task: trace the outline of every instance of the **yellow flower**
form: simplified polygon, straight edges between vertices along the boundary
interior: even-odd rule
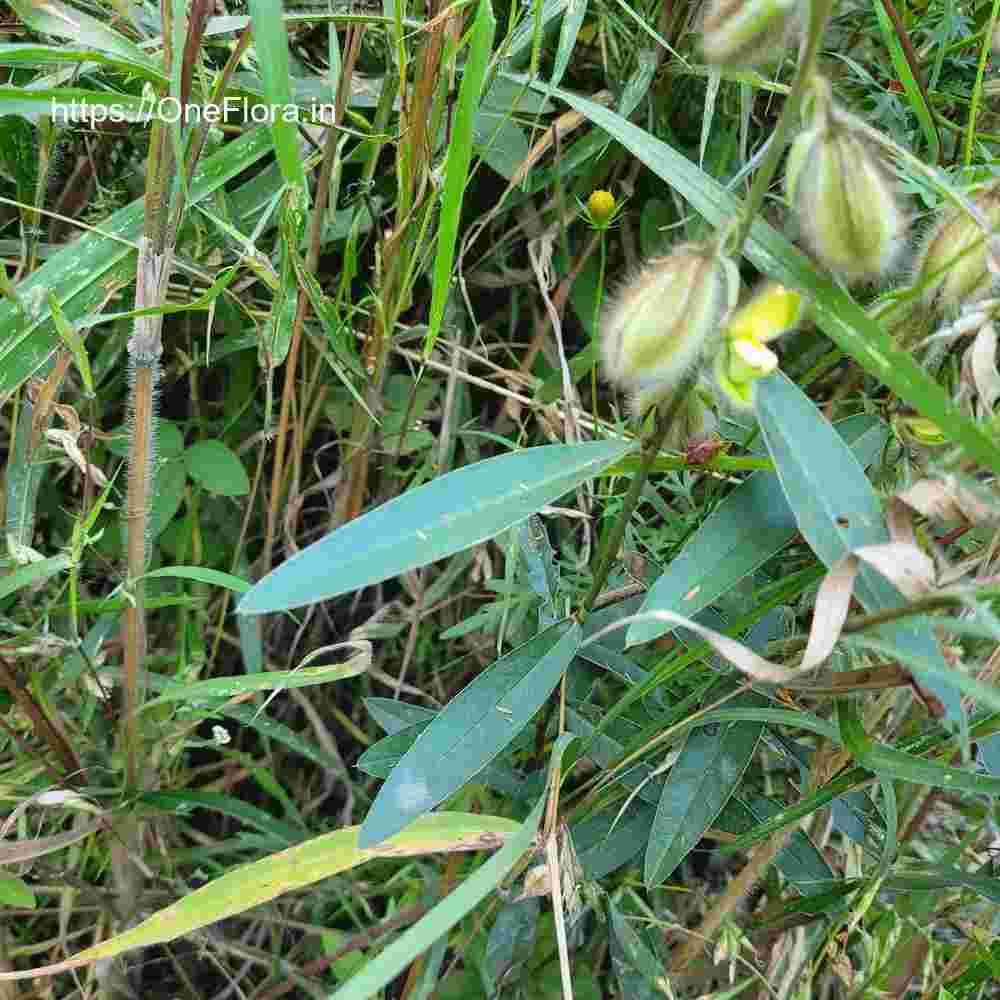
[[[593,191],[587,200],[587,207],[592,224],[596,227],[601,228],[609,224],[612,220],[617,206],[614,196],[609,191],[597,189]]]
[[[764,343],[795,327],[804,317],[805,303],[801,294],[776,282],[770,282],[748,302],[737,310],[724,331],[726,338],[733,340],[746,339]]]

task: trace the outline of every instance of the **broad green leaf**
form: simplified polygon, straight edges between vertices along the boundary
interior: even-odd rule
[[[27,883],[19,877],[0,870],[0,907],[15,907],[25,909],[34,909],[36,905],[36,899],[33,891]]]
[[[491,850],[506,842],[506,846],[476,873],[491,869],[480,881],[488,883],[481,895],[486,895],[530,845],[541,811],[540,806],[524,825],[500,817],[453,813],[438,813],[421,818],[407,830],[377,848],[359,849],[356,843],[358,827],[352,826],[300,843],[260,861],[240,867],[182,897],[133,928],[74,955],[70,960],[38,970],[0,974],[0,980],[25,978],[67,970],[140,947],[166,942],[258,906],[287,892],[298,890],[374,859],[424,855],[439,852]],[[499,870],[495,883],[489,880]]]
[[[456,792],[510,744],[551,694],[579,647],[581,631],[577,622],[567,620],[554,624],[492,664],[446,705],[414,742],[380,790],[360,830],[359,845],[370,846],[385,840]]]
[[[298,114],[293,102],[287,33],[283,18],[283,6],[280,0],[249,0],[249,5],[257,64],[264,87],[264,95],[271,114],[268,122],[276,156],[286,184],[304,191],[306,183],[298,133]]]
[[[797,531],[795,517],[785,498],[779,479],[772,473],[764,470],[755,473],[730,493],[705,521],[648,591],[640,612],[666,610],[693,617],[774,556],[793,540]],[[863,467],[873,461],[884,445],[888,430],[881,422],[865,415],[838,422],[836,429],[849,444]],[[629,625],[626,644],[633,645],[651,641],[674,629],[667,622],[639,621]]]
[[[70,556],[62,554],[28,564],[0,578],[0,600],[25,587],[37,584],[67,569],[71,564]]]
[[[205,489],[224,496],[242,496],[249,492],[249,479],[241,461],[235,453],[220,440],[206,440],[194,444],[184,452],[184,459],[190,477]]]
[[[364,699],[365,707],[374,720],[390,735],[417,724],[425,724],[432,720],[438,713],[433,709],[388,698],[372,697]]]
[[[243,614],[260,614],[302,606],[354,591],[446,557],[499,534],[592,477],[632,449],[632,443],[601,441],[572,446],[550,445],[505,454],[467,466],[420,486],[347,524],[303,550],[258,582],[242,599],[237,610]]]
[[[25,0],[11,0],[10,6],[15,10],[27,26],[40,35],[46,35],[69,39],[74,44],[113,56],[131,70],[145,77],[162,83],[167,82],[160,60],[153,59],[134,43],[113,29],[105,22],[57,0],[46,0],[42,3]],[[79,61],[90,58],[84,54]]]
[[[105,301],[109,290],[118,283],[135,279],[135,242],[141,232],[144,208],[142,199],[138,199],[103,222],[98,233],[89,231],[47,260],[18,285],[19,296],[29,305],[30,321],[25,325],[14,303],[0,300],[0,399],[43,365],[60,342],[48,308],[47,296],[50,290],[54,293],[68,322],[75,323]],[[192,201],[197,202],[216,191],[229,180],[245,170],[272,149],[267,132],[257,129],[229,143],[217,153],[201,162],[192,181]]]
[[[963,446],[969,457],[1000,473],[1000,442],[963,414],[945,390],[918,364],[911,353],[897,346],[889,332],[828,277],[824,275],[778,231],[758,216],[754,221],[744,254],[763,274],[805,294],[814,303],[816,323],[828,337],[921,414],[935,422],[948,437]],[[691,204],[695,211],[716,226],[723,226],[742,212],[742,203],[720,184],[676,150],[609,109],[577,95],[532,80],[531,87],[563,101],[602,128]]]
[[[258,673],[221,677],[207,680],[174,685],[163,690],[156,698],[145,703],[142,710],[167,702],[182,701],[197,703],[212,699],[226,699],[251,692],[300,688],[350,678],[364,672],[370,662],[370,656],[362,650],[343,663],[332,665],[305,667],[287,671],[269,671]]]
[[[803,895],[814,895],[825,892],[837,884],[838,879],[826,861],[808,837],[800,830],[795,830],[776,858],[775,863],[787,880]],[[742,833],[781,813],[782,805],[760,796],[734,796],[716,825],[727,832]]]
[[[540,901],[536,896],[521,900],[513,900],[502,906],[490,932],[481,969],[484,983],[491,995],[498,995],[502,981],[517,981],[526,962],[530,960],[534,951],[536,933],[541,907]]]
[[[593,818],[573,826],[570,830],[584,878],[593,881],[599,880],[631,861],[647,844],[656,810],[642,802],[634,802],[621,817],[616,809],[606,809]]]
[[[502,848],[423,918],[364,967],[362,971],[333,995],[330,1000],[370,1000],[382,987],[393,979],[419,954],[427,949],[501,884],[505,876],[532,846],[545,803],[544,797],[538,802],[520,828],[508,837]],[[440,814],[423,817],[415,826],[419,827]],[[407,838],[406,832],[389,843]]]
[[[241,593],[246,592],[250,587],[249,583],[230,574],[209,568],[197,566],[171,566],[152,571],[145,575],[144,579],[167,578],[175,578],[186,579],[221,587]]]
[[[661,884],[696,845],[738,786],[752,758],[764,727],[760,723],[742,722],[719,727],[707,726],[692,731],[667,777],[658,806],[645,856],[644,879],[648,888]]]
[[[804,392],[780,371],[758,383],[755,398],[758,419],[786,499],[795,514],[798,528],[816,555],[830,569],[856,548],[890,541],[880,501],[859,462]],[[880,630],[882,635],[919,656],[944,664],[940,648],[926,621],[905,621]],[[902,605],[906,602],[895,586],[866,564],[859,570],[854,593],[868,611],[873,612]],[[961,698],[956,687],[938,677],[917,672],[918,679],[942,701],[952,721],[962,718]]]
[[[472,26],[469,52],[463,71],[451,139],[448,148],[439,224],[428,330],[424,345],[424,355],[429,357],[439,334],[451,286],[451,275],[464,195],[472,153],[474,121],[482,95],[491,53],[496,24],[490,0],[479,0],[478,12]]]

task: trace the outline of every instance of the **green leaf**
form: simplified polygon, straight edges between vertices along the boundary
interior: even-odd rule
[[[200,566],[172,566],[158,569],[146,574],[144,579],[165,578],[177,578],[191,580],[243,593],[250,589],[251,584],[228,573]]]
[[[71,564],[70,556],[62,554],[28,564],[0,578],[0,600],[27,586],[37,584],[67,569]]]
[[[103,222],[98,231],[87,232],[53,256],[18,284],[18,292],[24,302],[36,306],[30,309],[30,322],[25,324],[16,306],[7,300],[0,301],[0,398],[11,391],[43,365],[60,343],[48,306],[47,297],[50,289],[61,305],[66,320],[72,324],[100,306],[107,299],[108,289],[120,282],[135,279],[135,242],[141,231],[144,211],[143,200],[138,199]],[[271,147],[268,135],[262,130],[253,130],[223,147],[218,153],[200,163],[192,183],[191,196],[193,203],[202,200],[268,153]],[[51,109],[47,98],[41,110],[46,113]]]
[[[211,699],[226,699],[252,692],[299,688],[350,678],[364,672],[370,662],[370,657],[364,652],[359,652],[343,663],[310,667],[302,667],[287,671],[268,671],[259,673],[221,677],[207,680],[174,685],[165,689],[156,698],[145,703],[141,710],[147,710],[156,705],[174,701],[201,702]]]
[[[240,614],[260,614],[307,605],[354,591],[446,557],[499,534],[595,475],[632,449],[632,443],[601,441],[572,446],[554,445],[531,448],[478,462],[433,480],[352,521],[303,550],[258,582],[242,599],[237,609]]]
[[[545,802],[544,798],[539,800],[517,832],[509,837],[501,849],[422,919],[365,966],[359,974],[333,994],[330,1000],[369,1000],[385,985],[393,979],[418,955],[426,950],[486,897],[495,891],[507,874],[532,845]],[[442,814],[433,814],[418,820],[419,825],[426,823]],[[408,833],[402,833],[398,839],[405,839]]]
[[[165,83],[165,77],[161,69],[147,59],[136,61],[135,56],[123,52],[111,53],[76,45],[47,45],[28,43],[0,43],[0,66],[19,67],[40,67],[58,63],[81,63],[90,62],[115,67],[137,75],[156,83]]]
[[[184,458],[190,477],[207,490],[226,496],[242,496],[249,492],[250,485],[248,476],[238,456],[223,442],[215,440],[197,442],[185,451]]]
[[[605,810],[593,818],[573,826],[571,832],[579,863],[587,880],[596,881],[615,871],[632,860],[647,844],[655,815],[655,810],[641,802],[634,802],[621,817],[613,810]]]
[[[468,174],[472,153],[474,123],[488,69],[496,23],[490,0],[479,0],[478,12],[472,27],[469,54],[463,70],[451,140],[448,147],[442,203],[437,238],[437,245],[428,331],[424,343],[424,357],[429,357],[439,334],[451,285],[451,277],[464,193],[468,182]]]
[[[648,888],[662,883],[696,845],[739,785],[755,751],[764,727],[760,724],[743,722],[719,727],[707,726],[692,731],[667,777],[658,806],[645,856],[644,879]]]
[[[76,955],[67,962],[47,968],[52,971],[74,968],[136,948],[171,941],[200,928],[241,913],[291,891],[295,891],[379,857],[415,856],[446,851],[475,851],[493,848],[505,839],[505,847],[476,873],[486,886],[479,898],[490,892],[530,844],[541,813],[541,804],[523,825],[500,817],[441,812],[422,818],[408,830],[378,848],[362,850],[356,846],[357,826],[352,826],[299,843],[252,864],[242,866],[187,894],[134,927]],[[461,888],[411,929],[406,938],[449,902],[453,913]],[[460,901],[465,902],[474,894],[466,891]],[[452,922],[459,920],[468,911],[464,908]],[[398,950],[402,938],[391,947]],[[489,881],[497,871],[496,882]],[[370,973],[370,964],[362,975]],[[448,929],[449,923],[436,936]]]
[[[828,891],[838,884],[838,878],[810,839],[800,830],[795,830],[779,853],[774,862],[788,881],[803,895],[817,895]],[[733,833],[742,833],[781,813],[784,809],[780,804],[757,795],[750,795],[745,798],[735,796],[717,822],[718,828]]]
[[[963,414],[945,390],[916,362],[911,353],[898,347],[887,330],[828,277],[816,270],[815,266],[780,233],[759,217],[754,221],[744,254],[763,274],[805,294],[814,303],[816,323],[831,340],[924,416],[932,420],[950,439],[963,446],[968,456],[1000,474],[1000,442]],[[705,219],[720,228],[742,212],[743,204],[719,183],[670,146],[600,104],[534,80],[530,85],[541,92],[562,100],[610,134],[662,180],[676,190]]]
[[[15,907],[25,909],[34,909],[36,905],[36,899],[33,890],[20,878],[0,870],[0,906],[7,907]]]
[[[878,774],[898,780],[941,788],[969,791],[995,797],[1000,796],[1000,778],[979,774],[929,761],[906,752],[881,745],[869,740],[850,700],[842,697],[837,703],[839,726],[844,743],[861,766]]]
[[[69,39],[74,45],[96,50],[116,58],[122,65],[146,78],[162,83],[167,82],[160,61],[149,56],[134,43],[110,27],[106,23],[58,0],[45,0],[44,4],[29,0],[11,0],[10,5],[35,33]],[[84,54],[78,57],[82,61],[89,59],[91,55]]]
[[[283,19],[283,5],[280,0],[250,0],[249,5],[255,50],[260,74],[264,87],[265,103],[271,110],[269,123],[274,149],[284,180],[289,186],[305,190],[306,182],[298,132],[298,118],[292,95],[287,32]]]
[[[881,503],[859,462],[804,392],[780,371],[756,384],[755,405],[759,422],[783,490],[803,537],[829,569],[858,547],[889,542]],[[866,564],[859,570],[854,593],[868,611],[873,612],[902,605],[906,602],[895,586]],[[881,629],[880,633],[919,656],[944,664],[939,645],[926,622],[906,621]],[[961,698],[957,688],[936,676],[917,671],[917,678],[941,700],[953,721],[962,718]]]
[[[772,473],[762,470],[754,474],[729,494],[704,522],[647,593],[640,612],[666,610],[693,617],[774,556],[793,540],[797,531],[795,517],[785,498],[779,479]],[[835,426],[863,465],[869,464],[884,446],[888,428],[867,415],[838,422]],[[666,622],[640,621],[630,624],[627,633],[627,645],[652,641],[674,629]]]
[[[554,624],[492,664],[446,705],[423,731],[383,785],[360,830],[359,846],[373,846],[405,828],[412,820],[434,808],[468,782],[514,740],[553,691],[580,645],[581,629],[572,619]]]
[[[665,995],[662,984],[670,981],[656,953],[646,944],[627,918],[610,900],[608,907],[610,916],[612,965],[618,982],[621,996],[640,1000],[653,999]]]

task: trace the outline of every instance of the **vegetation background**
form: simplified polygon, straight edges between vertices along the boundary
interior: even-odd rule
[[[996,224],[997,81],[990,62],[1000,0],[745,0],[715,13],[749,16],[778,54],[764,67],[706,64],[698,1],[544,0],[364,4],[19,0],[0,6],[0,430],[6,556],[0,582],[0,983],[4,996],[335,997],[973,997],[998,995],[1000,698],[997,688],[997,375],[990,227]],[[655,414],[641,414],[600,374],[601,334],[633,338],[628,289],[676,245],[717,240],[738,266],[744,297],[767,290],[712,349],[722,381],[674,380]],[[857,282],[823,265],[823,239],[842,237],[850,214],[821,191],[813,214],[780,183],[785,148],[814,123],[820,72],[863,152],[879,161],[874,200],[845,187],[873,228],[889,217],[908,228],[876,278]],[[657,355],[688,329],[673,299],[646,307]],[[171,120],[170,110],[220,107],[232,99],[224,120]],[[807,318],[779,323],[789,289]],[[253,105],[300,111],[259,120]],[[65,119],[75,101],[91,120]]]

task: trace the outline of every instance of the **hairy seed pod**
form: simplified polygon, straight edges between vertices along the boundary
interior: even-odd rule
[[[953,206],[945,211],[940,221],[931,232],[918,258],[915,270],[915,282],[924,289],[925,302],[940,312],[953,312],[965,303],[977,301],[990,295],[992,290],[992,276],[988,265],[989,243],[980,225],[963,210]],[[1000,184],[994,184],[975,197],[973,202],[991,228],[1000,228]]]
[[[666,396],[701,359],[738,299],[740,280],[736,263],[719,252],[716,244],[682,244],[667,256],[650,262],[622,288],[607,309],[603,326],[602,355],[607,378],[633,393],[636,411]]]
[[[785,188],[788,199],[797,212],[803,235],[814,254],[828,268],[849,281],[872,280],[885,274],[902,248],[906,222],[895,193],[893,183],[865,140],[829,108],[816,115],[812,125],[797,137],[789,153],[785,174]]]
[[[749,68],[773,62],[783,54],[790,31],[795,22],[799,3],[795,0],[711,0],[707,8],[703,24],[702,48],[706,60],[709,64],[731,68]]]

